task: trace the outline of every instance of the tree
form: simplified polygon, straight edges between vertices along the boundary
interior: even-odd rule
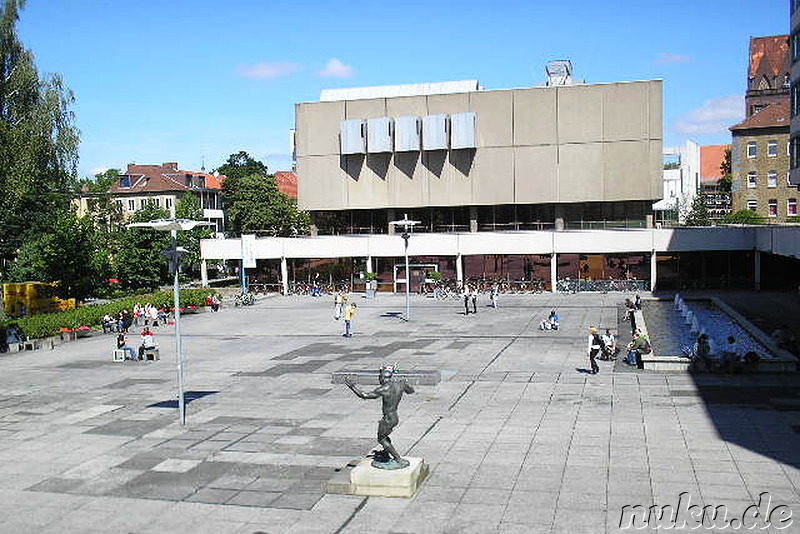
[[[13,281],[22,282],[27,281],[58,282],[54,292],[58,297],[82,300],[97,293],[107,274],[107,255],[96,255],[95,229],[92,220],[88,217],[79,218],[71,213],[57,221],[49,231],[29,239],[23,244],[15,261],[9,269],[9,278]]]
[[[723,161],[720,165],[720,170],[722,174],[722,177],[719,181],[719,187],[722,192],[730,192],[732,184],[732,162],[731,149],[726,149]]]
[[[34,236],[46,234],[55,221],[67,214],[76,176],[79,136],[70,107],[74,101],[74,94],[66,88],[61,77],[57,74],[40,77],[35,65],[33,54],[22,45],[17,36],[16,25],[26,0],[6,0],[0,11],[0,270],[4,270],[12,261],[21,245]]]
[[[170,274],[168,268],[168,262],[161,252],[171,247],[171,238],[169,233],[141,227],[125,228],[120,231],[118,238],[119,250],[113,261],[113,275],[119,279],[122,289],[131,291],[142,290],[153,290],[161,285],[168,284],[170,280]],[[156,219],[169,217],[168,211],[149,205],[135,213],[130,222],[145,222]]]
[[[82,179],[77,182],[77,192],[102,193],[108,193],[113,184],[117,182],[121,173],[120,169],[113,169],[113,168],[94,175],[93,179],[87,178]]]
[[[684,225],[689,226],[710,226],[710,222],[708,209],[705,203],[705,196],[701,194],[697,194],[693,199],[688,209],[684,215]]]
[[[229,178],[243,178],[247,176],[256,175],[264,177],[269,175],[267,166],[261,162],[252,158],[246,151],[241,151],[236,154],[231,154],[225,164],[216,169],[218,173],[224,175]]]
[[[273,175],[265,177],[257,174],[241,177],[229,175],[223,183],[223,202],[227,211],[228,231],[233,236],[250,233],[274,236],[290,236],[307,233],[310,222],[308,213],[297,209],[296,202],[279,191]]]
[[[744,209],[736,212],[727,214],[723,219],[722,223],[731,224],[761,224],[764,222],[764,218],[756,212],[748,209]]]

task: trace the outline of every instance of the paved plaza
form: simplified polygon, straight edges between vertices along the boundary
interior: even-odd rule
[[[183,326],[188,398],[186,427],[178,424],[173,327],[162,327],[155,334],[161,348],[161,361],[113,363],[114,335],[99,335],[46,350],[0,355],[0,534],[166,534],[340,534],[425,533],[526,534],[549,533],[599,534],[631,531],[619,527],[623,506],[678,506],[681,493],[695,505],[725,505],[729,519],[738,517],[766,491],[771,499],[773,527],[758,532],[800,532],[800,520],[779,531],[774,523],[800,507],[800,400],[796,376],[726,376],[634,371],[619,363],[601,361],[598,376],[587,373],[586,338],[589,325],[621,329],[619,304],[626,295],[502,295],[499,310],[479,299],[478,314],[465,316],[459,300],[438,301],[413,296],[411,323],[402,320],[404,297],[380,294],[374,301],[354,296],[359,306],[352,338],[343,338],[343,321],[334,321],[332,297],[264,297],[254,306],[186,316]],[[440,370],[443,378],[437,386],[420,386],[399,405],[400,423],[391,437],[401,454],[423,458],[432,468],[428,479],[414,499],[327,495],[326,484],[342,467],[372,451],[381,403],[357,399],[345,386],[331,384],[331,373],[344,369],[376,369],[384,363],[398,363],[401,369]],[[553,307],[560,313],[562,330],[541,332],[536,326]],[[729,527],[695,531],[732,532]],[[129,337],[138,345],[138,328]]]

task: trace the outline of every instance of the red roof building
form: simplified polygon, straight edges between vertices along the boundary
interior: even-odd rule
[[[286,172],[277,172],[274,174],[276,183],[280,192],[297,201],[298,196],[297,192],[298,186],[298,177],[296,173],[292,171]]]
[[[765,108],[769,105],[788,100],[790,85],[790,70],[789,35],[778,35],[763,37],[751,37],[750,41],[748,79],[748,86],[746,94],[746,116],[749,117]]]
[[[730,150],[731,145],[709,145],[700,147],[700,181],[701,185],[709,184],[714,186],[722,177],[721,165],[724,162],[726,150]]]

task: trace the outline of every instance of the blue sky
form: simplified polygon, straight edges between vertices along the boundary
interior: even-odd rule
[[[688,0],[540,1],[406,0],[402,2],[239,0],[224,2],[204,0],[138,0],[134,2],[94,0],[29,0],[19,23],[20,38],[34,52],[40,72],[59,72],[76,95],[75,111],[81,134],[80,177],[109,167],[177,161],[184,170],[214,169],[223,163],[229,154],[243,150],[267,163],[272,171],[289,169],[289,130],[293,127],[295,102],[318,100],[321,89],[330,88],[478,79],[487,90],[542,85],[547,60],[571,59],[577,78],[592,82],[664,79],[664,146],[672,146],[692,137],[703,145],[730,142],[726,127],[742,119],[749,37],[789,33],[789,0]]]

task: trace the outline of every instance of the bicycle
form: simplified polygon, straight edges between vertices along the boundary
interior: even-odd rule
[[[236,296],[234,303],[235,307],[242,306],[250,306],[255,304],[255,297],[254,293],[247,291],[249,292],[243,292]]]

